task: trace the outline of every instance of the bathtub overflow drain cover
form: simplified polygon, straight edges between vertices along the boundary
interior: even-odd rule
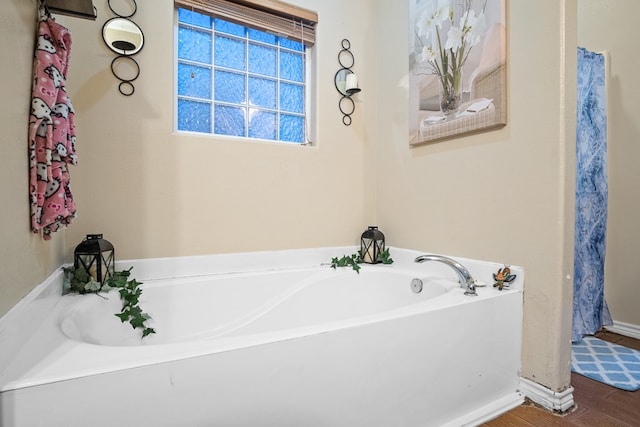
[[[421,292],[423,288],[423,284],[422,280],[418,278],[414,278],[411,282],[411,288],[414,293],[419,293]]]

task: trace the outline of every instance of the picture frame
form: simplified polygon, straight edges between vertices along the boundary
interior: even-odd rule
[[[409,24],[410,28],[409,47],[409,145],[414,146],[454,138],[464,135],[497,129],[507,125],[507,109],[506,0],[409,0]]]

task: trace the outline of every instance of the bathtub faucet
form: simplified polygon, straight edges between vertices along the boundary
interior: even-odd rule
[[[420,263],[428,261],[437,261],[445,264],[451,267],[455,271],[458,276],[459,282],[461,286],[465,290],[464,295],[477,296],[476,289],[476,282],[466,268],[456,261],[450,258],[440,255],[422,255],[415,258],[415,262]]]

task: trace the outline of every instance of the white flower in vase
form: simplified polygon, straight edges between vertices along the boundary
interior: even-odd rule
[[[440,84],[440,103],[441,111],[446,114],[457,110],[461,102],[463,67],[473,47],[478,44],[485,27],[484,11],[486,7],[487,0],[476,3],[480,3],[478,16],[473,8],[474,0],[422,0],[417,3],[415,30],[419,46],[416,53],[416,67],[426,67],[430,74],[436,75]],[[446,31],[446,40],[442,39]]]

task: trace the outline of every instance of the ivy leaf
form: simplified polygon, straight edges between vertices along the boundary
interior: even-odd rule
[[[83,283],[87,283],[91,278],[91,277],[87,271],[83,268],[78,268],[80,269],[74,269],[73,272],[74,279],[78,281]]]
[[[141,311],[138,307],[133,307],[137,310],[132,310],[129,321],[133,328],[145,328],[144,322],[145,323],[150,317],[149,315]]]
[[[84,289],[88,292],[96,292],[100,289],[101,285],[99,281],[98,283],[93,277],[90,277],[89,281],[84,285]]]
[[[386,248],[379,256],[379,260],[384,264],[391,264],[393,263],[393,259],[390,256],[389,248]]]
[[[133,317],[129,320],[129,322],[134,329],[137,328],[144,328],[144,324],[145,320],[142,316],[138,315]]]
[[[132,279],[132,280],[127,283],[133,284],[132,285],[136,288],[138,288],[142,283],[137,281],[136,279]]]
[[[131,306],[128,311],[130,315],[130,317],[142,317],[142,311],[140,307],[136,305],[135,306]]]
[[[129,293],[124,296],[124,299],[127,304],[132,306],[136,306],[138,304],[139,300],[139,293],[137,292],[135,293]]]
[[[142,336],[143,338],[151,334],[155,334],[156,333],[154,329],[152,328],[147,327],[145,328],[144,328]]]
[[[122,323],[126,322],[129,318],[129,313],[127,312],[122,312],[120,313],[116,313],[115,316],[119,318],[121,318],[120,319]]]
[[[132,269],[132,266],[129,270],[117,271],[112,274],[107,280],[106,284],[110,287],[115,288],[122,288],[126,286],[128,282],[128,278]]]

